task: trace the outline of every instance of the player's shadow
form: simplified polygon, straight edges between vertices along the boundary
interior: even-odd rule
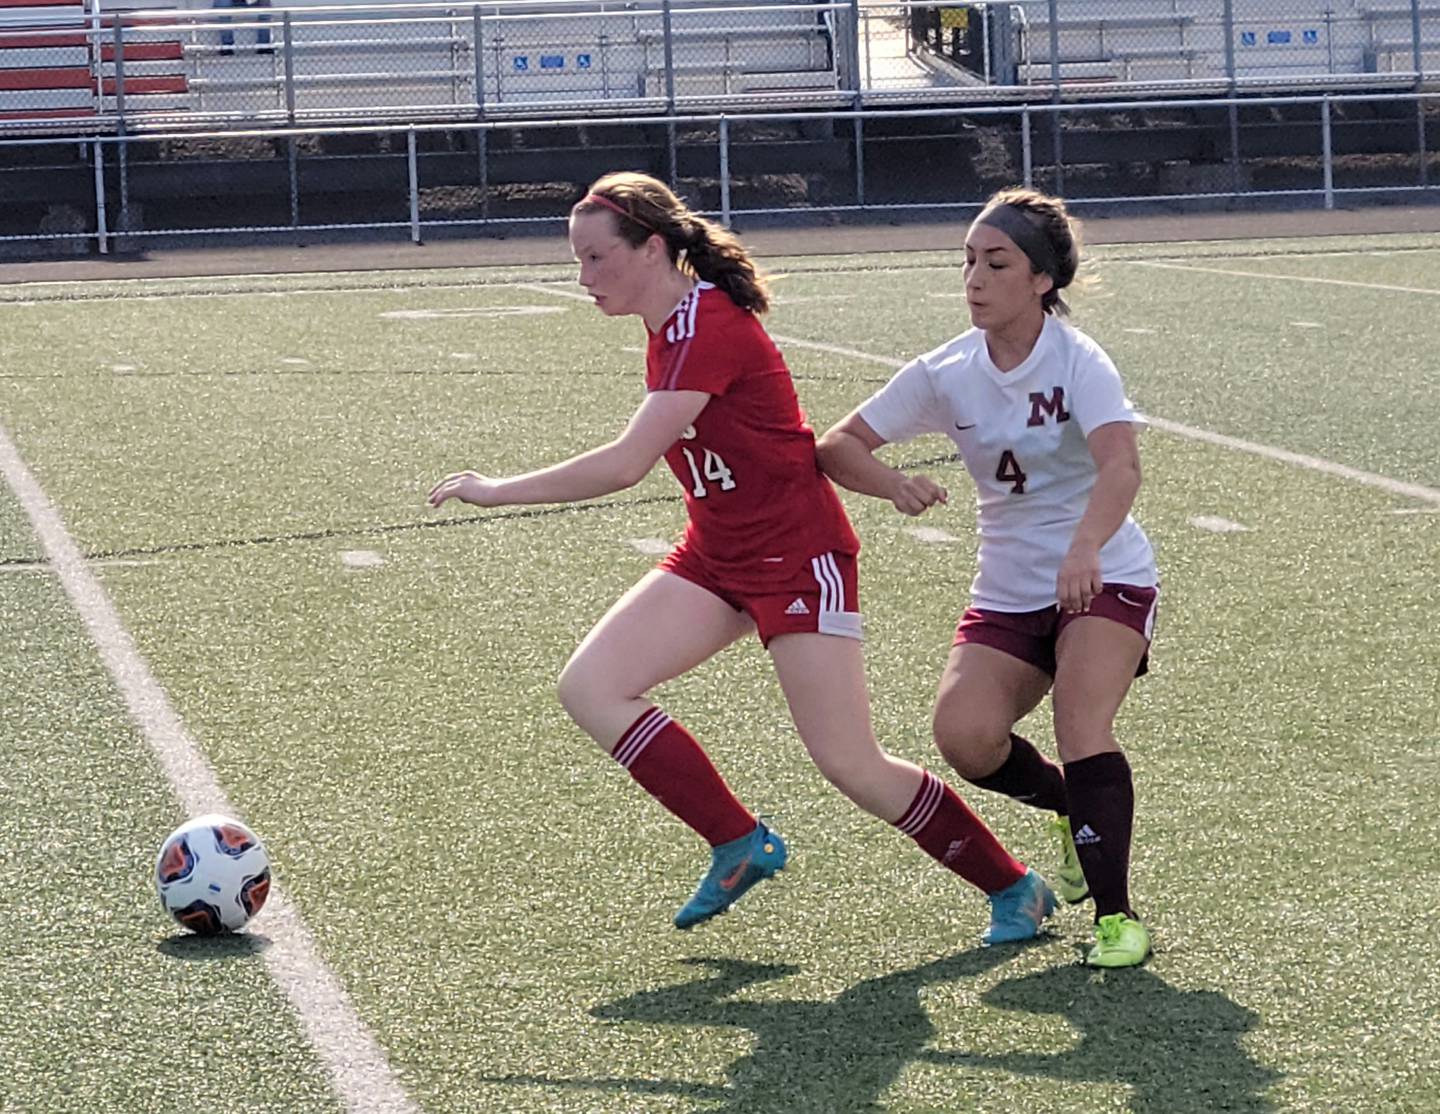
[[[1233,1114],[1263,1114],[1275,1108],[1265,1093],[1282,1075],[1250,1058],[1240,1039],[1257,1026],[1259,1015],[1215,991],[1178,991],[1146,969],[1102,973],[1080,966],[1065,966],[1019,977],[992,986],[981,999],[989,1005],[1018,1014],[1058,1014],[1078,1032],[1077,1043],[1058,1053],[1021,1052],[989,1055],[966,1051],[927,1050],[919,1059],[930,1064],[991,1069],[1070,1084],[1090,1082],[1125,1083],[1131,1088],[1131,1114],[1185,1114],[1224,1110]]]
[[[174,934],[159,941],[156,949],[168,957],[190,961],[208,961],[227,960],[260,955],[271,946],[271,940],[266,936],[253,932],[231,933],[203,936],[187,932]]]
[[[710,971],[706,977],[625,997],[592,1009],[592,1016],[608,1021],[735,1028],[754,1034],[753,1051],[729,1064],[724,1085],[663,1076],[563,1078],[535,1075],[488,1076],[486,1081],[634,1095],[670,1095],[695,1102],[695,1109],[724,1114],[794,1114],[819,1110],[831,1114],[881,1110],[880,1101],[909,1062],[987,1069],[1072,1083],[1126,1083],[1131,1089],[1130,1110],[1136,1114],[1186,1114],[1225,1110],[1237,1114],[1263,1114],[1274,1109],[1263,1093],[1280,1075],[1250,1059],[1239,1039],[1257,1023],[1257,1015],[1214,991],[1178,991],[1145,969],[1101,974],[1077,965],[1051,969],[1000,983],[983,996],[988,1005],[1018,1014],[1060,1014],[1079,1032],[1076,1044],[1062,1052],[988,1054],[946,1050],[920,1001],[926,985],[979,976],[1017,954],[1014,949],[978,949],[858,983],[832,1000],[745,1000],[745,989],[797,973],[800,968],[717,958],[683,961]]]
[[[888,1090],[908,1062],[917,1059],[937,1035],[920,1001],[920,989],[930,984],[978,976],[1018,954],[1014,947],[973,950],[856,984],[831,1001],[738,998],[748,987],[796,974],[801,968],[722,958],[688,959],[682,962],[709,970],[707,977],[632,995],[594,1008],[591,1015],[609,1021],[734,1028],[754,1034],[753,1051],[729,1064],[727,1086],[675,1078],[559,1078],[530,1075],[487,1077],[490,1082],[633,1094],[671,1095],[693,1100],[708,1114],[790,1114],[800,1111],[851,1112],[880,1110],[877,1100]]]

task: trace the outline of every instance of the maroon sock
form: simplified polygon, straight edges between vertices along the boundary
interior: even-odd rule
[[[915,799],[895,826],[913,839],[932,857],[988,894],[1007,888],[1025,875],[1027,869],[1009,854],[985,825],[949,786],[926,770]]]
[[[1096,918],[1121,912],[1134,916],[1129,901],[1128,880],[1134,809],[1134,792],[1130,765],[1121,752],[1106,752],[1065,764],[1064,773],[1070,809],[1069,818],[1076,849],[1094,902]]]
[[[1027,739],[1011,733],[1009,755],[997,770],[984,777],[966,779],[978,787],[1006,795],[1020,802],[1065,816],[1068,809],[1065,775],[1060,766],[1048,760]]]
[[[756,818],[734,795],[696,740],[681,726],[653,705],[626,730],[611,754],[643,788],[714,847],[745,836],[756,827]]]

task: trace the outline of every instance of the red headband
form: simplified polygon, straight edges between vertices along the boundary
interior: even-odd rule
[[[594,202],[639,225],[654,234],[661,235],[651,224],[628,212],[621,206],[606,196],[595,193],[590,193],[583,199],[582,203]]]

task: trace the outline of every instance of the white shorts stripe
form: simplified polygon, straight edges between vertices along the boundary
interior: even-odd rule
[[[812,559],[812,570],[821,588],[821,612],[842,612],[847,611],[844,588],[844,582],[836,565],[833,553],[827,553]]]
[[[653,739],[671,723],[671,718],[657,707],[653,707],[643,714],[630,731],[617,745],[612,756],[628,770],[633,763]]]

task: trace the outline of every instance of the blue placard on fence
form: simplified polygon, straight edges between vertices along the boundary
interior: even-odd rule
[[[1318,44],[1319,38],[1318,30],[1310,29],[1302,30],[1302,41],[1307,44]]]
[[[1242,45],[1247,46],[1252,46],[1256,45],[1256,33],[1252,31],[1242,31],[1240,36]]]
[[[565,55],[540,55],[540,65],[542,69],[550,70],[553,69],[563,69],[565,65]]]
[[[584,70],[591,68],[591,55],[587,53],[576,54],[576,68]]]
[[[1272,30],[1267,33],[1267,44],[1278,45],[1289,44],[1291,41],[1291,32],[1288,30]]]
[[[513,70],[517,72],[527,72],[529,68],[529,61],[528,56],[518,55],[512,57],[512,62]]]

